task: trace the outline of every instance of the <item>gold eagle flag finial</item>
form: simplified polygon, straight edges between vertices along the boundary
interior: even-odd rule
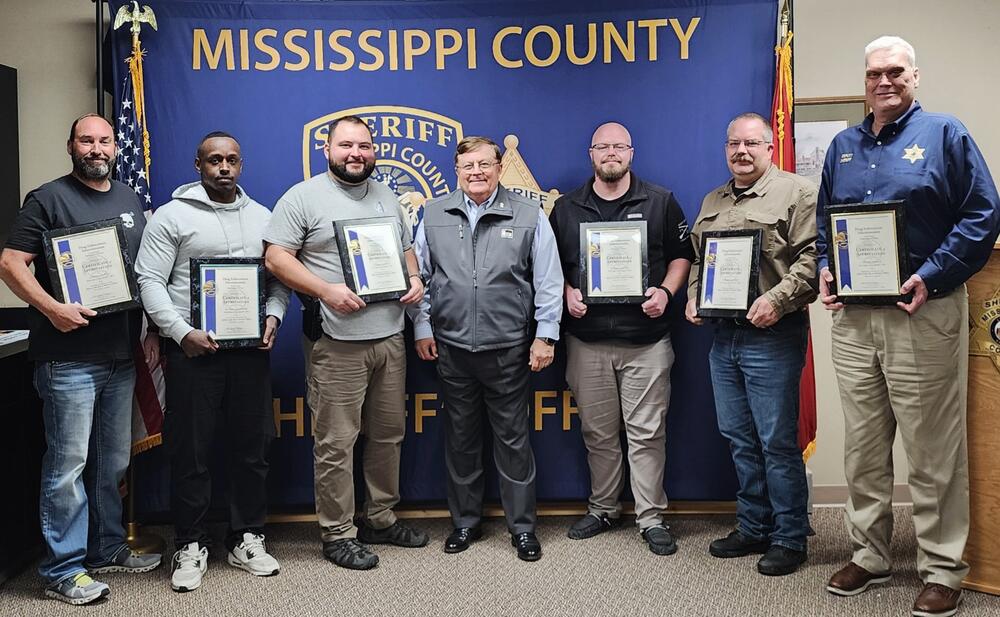
[[[140,9],[139,3],[133,0],[131,9],[126,5],[121,6],[118,11],[114,20],[113,29],[117,29],[127,23],[131,24],[130,31],[132,35],[133,42],[133,46],[138,46],[138,39],[140,32],[142,23],[148,23],[154,30],[158,30],[155,15],[152,9],[148,6],[144,6]]]
[[[145,108],[144,81],[142,66],[142,58],[144,53],[141,49],[139,37],[142,23],[147,23],[156,31],[157,27],[155,15],[152,9],[148,6],[141,7],[136,0],[132,0],[130,9],[128,5],[122,5],[116,14],[112,30],[116,30],[127,23],[131,24],[130,28],[132,43],[131,55],[127,59],[132,89],[131,93],[134,113],[141,132],[141,141],[143,149],[144,168],[147,183],[151,182],[149,173],[151,161],[148,127]]]

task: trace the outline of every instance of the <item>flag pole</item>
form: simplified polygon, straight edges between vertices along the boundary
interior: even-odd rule
[[[780,45],[783,46],[786,44],[790,27],[790,5],[789,0],[784,0],[782,8],[780,22],[780,33],[781,31]]]
[[[97,113],[104,118],[105,115],[105,97],[103,79],[103,37],[104,23],[103,19],[104,3],[105,0],[92,0],[96,7],[95,23],[96,33],[96,44],[95,42],[96,63]]]
[[[126,540],[131,550],[139,554],[162,553],[166,543],[160,536],[142,532],[140,524],[136,521],[135,510],[135,482],[134,459],[129,462],[127,477],[126,526]]]
[[[132,87],[132,110],[141,129],[142,165],[146,184],[148,189],[150,160],[149,139],[145,115],[142,67],[142,52],[139,38],[142,23],[148,23],[154,30],[157,29],[154,12],[147,6],[140,7],[139,3],[133,0],[130,7],[126,4],[120,7],[112,22],[112,32],[128,24],[131,37],[131,53],[128,60],[129,74],[127,78]],[[134,456],[144,447],[136,448],[137,444],[133,443],[127,475],[126,520],[126,539],[130,548],[137,553],[162,553],[165,544],[162,538],[156,535],[143,533],[136,519],[135,508],[135,497],[136,489]],[[135,362],[138,368],[146,363],[141,345],[136,350]],[[104,0],[97,0],[99,4]],[[145,325],[142,330],[147,331]]]

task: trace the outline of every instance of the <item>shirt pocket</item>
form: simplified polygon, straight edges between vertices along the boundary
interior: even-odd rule
[[[696,220],[693,228],[693,232],[698,241],[697,246],[693,247],[700,259],[702,252],[702,245],[704,241],[704,233],[712,231],[717,231],[723,229],[719,221],[720,212],[716,211],[707,213],[700,214]]]
[[[769,211],[753,209],[749,209],[744,213],[750,228],[763,230],[761,251],[771,256],[775,254],[779,244],[779,228],[787,225],[787,212],[780,213]]]

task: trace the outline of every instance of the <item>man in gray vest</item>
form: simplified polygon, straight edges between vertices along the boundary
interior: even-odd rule
[[[529,370],[538,372],[552,363],[562,309],[563,278],[551,227],[540,205],[499,185],[501,158],[497,144],[485,137],[465,137],[456,148],[456,168],[460,190],[427,203],[414,243],[423,276],[428,279],[428,291],[414,318],[417,355],[424,360],[436,360],[444,408],[448,501],[455,530],[447,537],[443,551],[457,554],[483,535],[480,526],[485,481],[482,460],[483,423],[487,419],[493,431],[493,446],[508,529],[520,560],[535,561],[541,558],[541,546],[535,535],[535,463],[529,439]]]

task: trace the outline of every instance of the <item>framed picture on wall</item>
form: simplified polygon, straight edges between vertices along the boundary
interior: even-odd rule
[[[809,179],[819,186],[826,152],[833,138],[841,131],[862,121],[867,112],[864,96],[849,96],[845,97],[821,97],[796,99],[794,112],[795,122],[794,130],[795,140],[796,173]]]

